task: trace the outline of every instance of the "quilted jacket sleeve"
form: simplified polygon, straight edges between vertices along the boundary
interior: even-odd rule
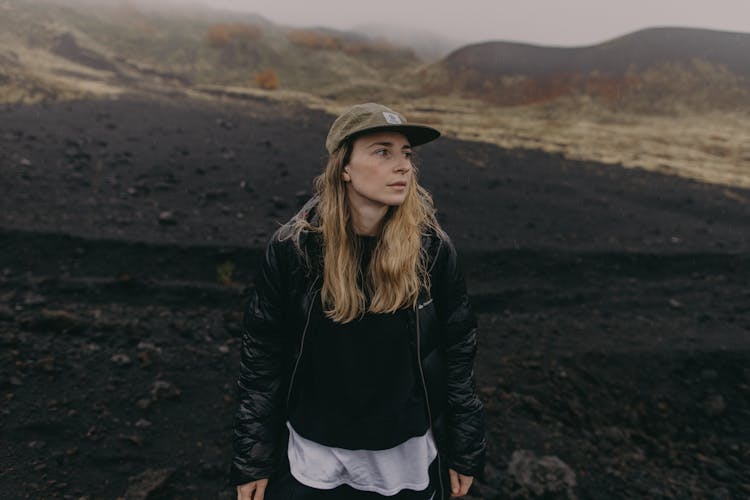
[[[282,397],[281,391],[284,343],[283,326],[282,322],[286,284],[284,278],[284,269],[281,264],[283,249],[275,234],[266,248],[255,281],[255,288],[245,306],[244,314],[240,372],[237,389],[238,405],[234,427],[234,448],[235,454],[232,464],[230,478],[233,484],[242,484],[255,480],[269,477],[273,469],[277,456],[276,444],[283,424],[279,409]]]
[[[438,257],[438,271],[434,297],[438,317],[442,324],[447,382],[447,424],[448,448],[446,455],[448,466],[461,474],[482,477],[486,450],[485,427],[482,403],[477,394],[474,378],[473,366],[477,347],[477,323],[470,304],[464,277],[455,247],[450,239],[444,239]]]

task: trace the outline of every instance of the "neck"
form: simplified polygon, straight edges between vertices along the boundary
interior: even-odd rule
[[[388,205],[357,204],[350,201],[349,205],[350,209],[352,230],[357,234],[367,236],[373,236],[377,235],[379,227],[388,210]]]

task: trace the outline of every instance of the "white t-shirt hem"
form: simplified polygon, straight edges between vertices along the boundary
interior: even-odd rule
[[[298,435],[289,422],[286,423],[290,434],[289,444],[287,452],[292,476],[301,483],[312,488],[329,490],[345,484],[357,490],[372,492],[391,497],[404,489],[419,491],[426,489],[430,482],[428,468],[438,455],[431,429],[428,429],[424,435],[411,438],[392,448],[383,450],[351,450],[325,446]],[[363,468],[361,464],[369,464],[373,469]]]
[[[292,474],[296,480],[305,485],[313,488],[326,490],[333,489],[342,485],[347,485],[358,490],[372,492],[387,496],[395,495],[404,489],[409,489],[419,491],[426,489],[429,485],[429,479],[423,483],[415,484],[411,484],[405,483],[390,490],[386,490],[372,486],[366,486],[341,480],[332,483],[316,481],[316,480],[299,475],[292,470]]]

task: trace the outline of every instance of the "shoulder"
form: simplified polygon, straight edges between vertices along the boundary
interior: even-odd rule
[[[316,208],[319,198],[315,196],[306,202],[299,211],[286,222],[278,227],[271,236],[266,247],[266,255],[272,254],[276,260],[286,265],[303,266],[309,267],[312,258],[319,253],[320,235],[312,229],[318,224],[318,217]]]
[[[432,272],[439,272],[444,270],[446,264],[455,258],[456,250],[452,240],[447,232],[443,229],[430,227],[423,235],[423,242],[429,261],[429,267]]]

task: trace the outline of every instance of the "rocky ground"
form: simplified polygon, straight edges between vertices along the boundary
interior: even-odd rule
[[[285,221],[310,194],[310,181],[324,163],[323,141],[332,116],[261,100],[219,103],[132,99],[4,107],[0,116],[0,498],[232,498],[227,482],[242,303],[260,250],[277,223]],[[445,138],[420,150],[420,177],[435,198],[442,222],[459,247],[481,331],[476,377],[486,408],[490,446],[485,480],[471,489],[473,498],[745,498],[750,496],[750,296],[750,192],[649,173]]]

